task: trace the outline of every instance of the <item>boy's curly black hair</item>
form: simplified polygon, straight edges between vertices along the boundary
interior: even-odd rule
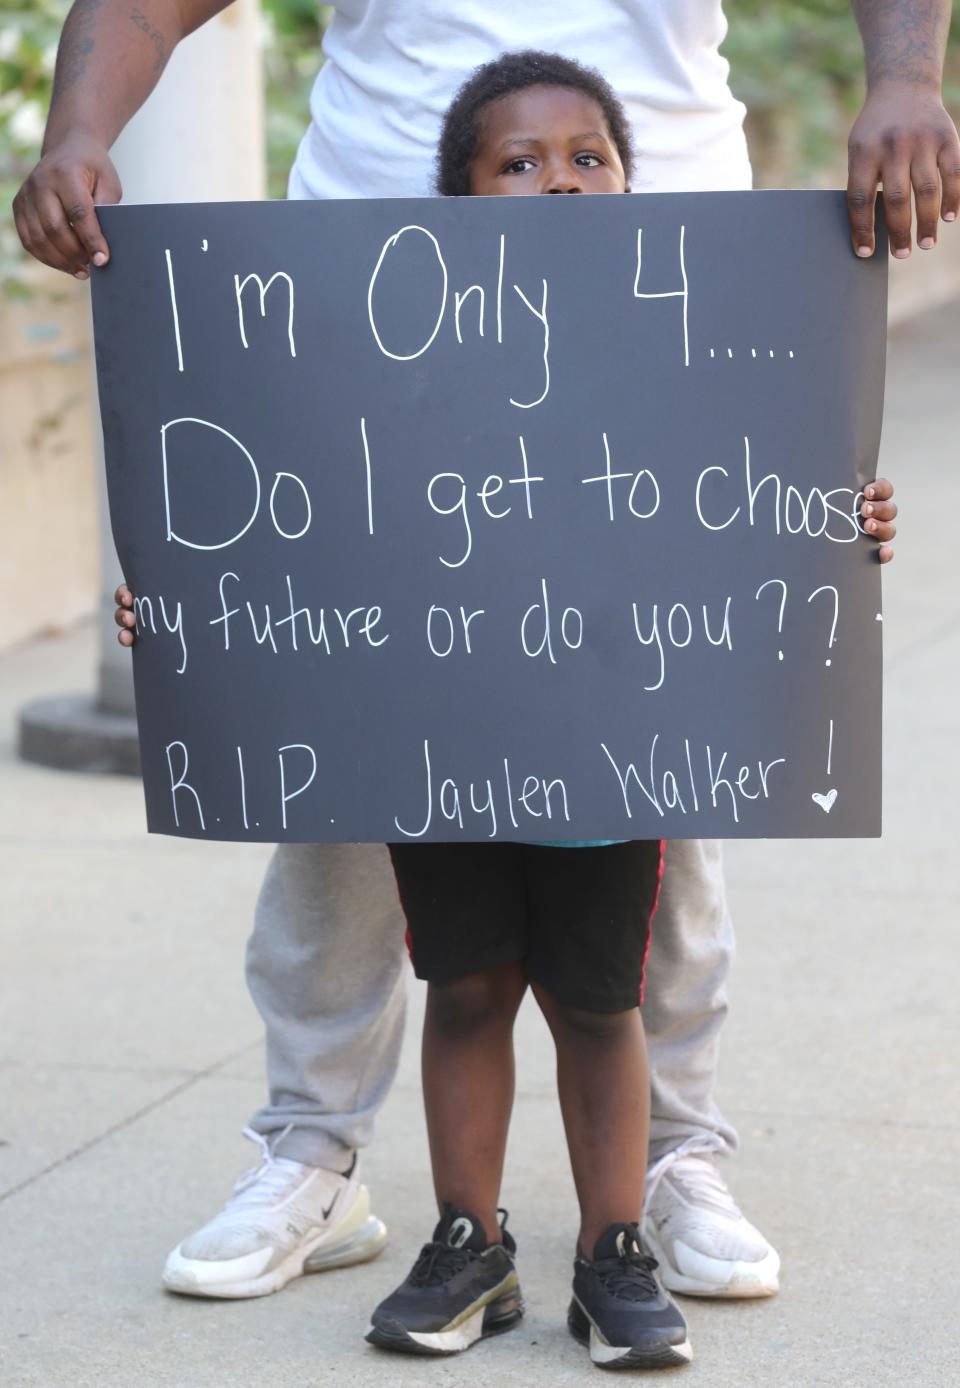
[[[628,182],[632,177],[634,155],[630,126],[623,108],[608,82],[595,70],[560,55],[532,50],[505,54],[477,68],[456,94],[444,117],[436,158],[436,187],[440,196],[464,196],[470,194],[470,169],[480,137],[479,116],[487,106],[512,93],[536,86],[562,87],[579,92],[593,100],[601,108],[611,136],[620,156]]]

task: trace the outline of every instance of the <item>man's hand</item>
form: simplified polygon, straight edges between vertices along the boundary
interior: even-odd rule
[[[75,0],[65,22],[58,49],[51,104],[41,160],[23,184],[13,203],[17,229],[25,248],[40,261],[83,280],[89,277],[88,264],[104,265],[110,253],[95,212],[95,204],[116,203],[121,199],[121,184],[107,152],[128,121],[150,95],[178,41],[226,7],[230,0],[151,0],[149,20],[127,0]]]
[[[853,248],[858,256],[871,256],[875,249],[874,214],[877,185],[882,183],[885,218],[893,256],[905,259],[911,252],[912,196],[916,203],[916,240],[923,250],[936,245],[938,220],[955,221],[960,211],[960,137],[937,92],[906,82],[891,82],[872,88],[849,137],[849,171],[847,192]]]
[[[14,200],[13,207],[17,229],[24,247],[39,260],[53,268],[67,272],[82,280],[87,279],[89,262],[101,267],[109,258],[109,250],[94,209],[95,203],[117,203],[122,197],[121,184],[106,149],[90,136],[72,132],[57,146],[48,150],[24,183]]]
[[[897,258],[907,258],[911,250],[913,200],[916,204],[918,245],[928,250],[937,243],[938,216],[953,222],[960,212],[960,139],[940,95],[952,0],[850,0],[863,41],[868,95],[849,137],[848,207],[854,252],[867,257],[875,251],[874,214],[877,185],[881,184],[891,251]]]

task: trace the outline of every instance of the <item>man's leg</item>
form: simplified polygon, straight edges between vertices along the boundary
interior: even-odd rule
[[[387,1230],[370,1212],[369,1195],[359,1179],[355,1152],[369,1141],[374,1118],[395,1076],[404,1024],[406,960],[405,930],[388,853],[378,845],[281,845],[272,858],[260,894],[247,959],[247,984],[266,1024],[269,1103],[252,1120],[248,1135],[261,1146],[261,1164],[242,1179],[224,1210],[170,1253],[163,1280],[170,1291],[218,1297],[249,1297],[274,1292],[302,1273],[364,1261],[382,1251]]]
[[[247,950],[247,983],[266,1027],[269,1103],[252,1118],[251,1127],[268,1139],[275,1155],[343,1172],[351,1166],[356,1150],[370,1141],[374,1119],[395,1077],[404,1027],[407,963],[404,922],[388,852],[383,845],[324,845],[280,845],[273,856],[258,900],[254,931]]]
[[[734,952],[733,927],[726,901],[720,842],[676,840],[667,845],[660,904],[653,925],[643,1009],[652,1081],[651,1143],[644,1234],[662,1265],[663,1281],[671,1290],[699,1295],[733,1297],[769,1295],[778,1289],[779,1258],[763,1236],[740,1213],[711,1157],[735,1151],[738,1135],[716,1107],[714,1092],[721,1030],[727,1011],[726,982]]]
[[[720,845],[718,841],[675,840],[667,842],[659,906],[653,923],[642,1010],[652,1077],[650,1165],[688,1139],[709,1137],[718,1151],[728,1152],[736,1149],[737,1133],[719,1112],[714,1100],[720,1033],[728,1009],[726,982],[734,954],[733,926],[726,900]]]

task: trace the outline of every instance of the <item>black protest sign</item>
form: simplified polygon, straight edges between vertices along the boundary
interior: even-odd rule
[[[149,828],[164,833],[248,840],[594,840],[655,837],[873,835],[880,827],[881,626],[879,565],[856,519],[860,487],[876,473],[884,369],[886,264],[852,257],[841,194],[731,193],[104,208],[113,261],[94,281],[96,344],[112,521],[124,572],[138,599],[135,678]]]

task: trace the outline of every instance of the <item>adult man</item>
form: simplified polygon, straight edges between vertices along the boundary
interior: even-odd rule
[[[357,1177],[355,1158],[394,1075],[403,1020],[403,932],[386,856],[378,846],[279,847],[261,892],[248,958],[248,983],[266,1023],[271,1102],[253,1120],[264,1158],[222,1213],[171,1253],[164,1280],[171,1289],[215,1296],[248,1296],[275,1290],[300,1272],[374,1256],[386,1236]],[[340,0],[324,44],[328,59],[313,90],[311,123],[290,178],[292,197],[426,195],[439,117],[470,68],[504,50],[543,46],[599,67],[618,92],[634,123],[639,157],[636,190],[744,188],[750,184],[740,105],[730,94],[718,47],[726,30],[719,0],[557,0],[547,8],[531,0]],[[710,1155],[733,1147],[736,1136],[712,1103],[713,1082],[732,940],[716,843],[671,843],[649,967],[645,1017],[654,1083],[651,1161],[645,1230],[671,1290],[722,1296],[765,1295],[777,1289],[778,1255],[737,1208]],[[148,34],[121,0],[77,0],[65,27],[43,157],[14,206],[23,243],[41,260],[82,277],[109,257],[93,204],[118,200],[121,191],[106,150],[154,85],[174,44],[223,7],[223,0],[152,0]],[[939,97],[949,0],[854,0],[867,56],[868,98],[851,136],[850,207],[855,252],[872,254],[874,190],[882,182],[893,254],[910,252],[913,188],[920,246],[935,244],[938,216],[954,221],[960,208],[960,141]]]

